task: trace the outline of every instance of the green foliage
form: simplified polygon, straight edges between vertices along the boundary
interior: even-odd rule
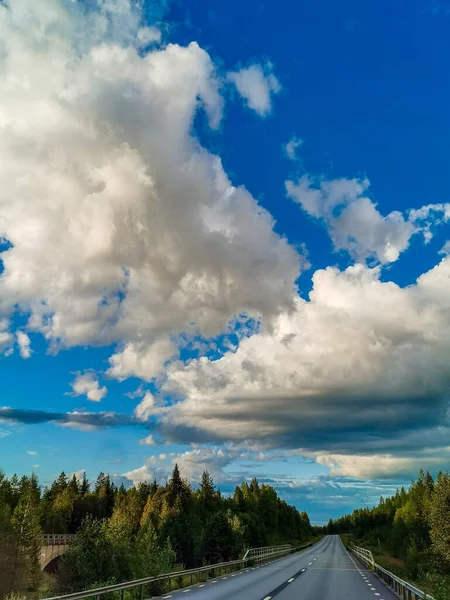
[[[430,535],[433,547],[439,560],[448,570],[450,567],[450,474],[439,473],[438,476],[434,494],[431,501],[430,508]]]
[[[412,482],[408,492],[403,487],[391,498],[381,499],[378,505],[372,508],[359,509],[348,515],[328,524],[327,532],[349,534],[358,544],[370,548],[373,552],[394,557],[401,566],[399,575],[420,583],[425,587],[431,585],[433,595],[437,598],[449,599],[450,581],[449,573],[450,565],[450,473],[439,473],[436,483],[430,473],[421,470],[417,480]],[[395,566],[387,564],[388,568],[395,571]]]
[[[313,532],[307,513],[301,513],[278,497],[275,489],[254,479],[237,487],[231,497],[224,497],[216,487],[210,474],[205,470],[198,489],[194,491],[175,465],[172,475],[166,485],[158,485],[156,481],[140,483],[136,488],[116,487],[107,474],[101,472],[91,487],[85,475],[81,479],[61,473],[55,481],[41,492],[36,477],[7,478],[0,470],[0,597],[12,592],[47,590],[45,595],[50,595],[49,586],[56,579],[57,592],[75,591],[169,572],[174,570],[216,563],[242,557],[245,548],[286,543],[298,544],[310,539]],[[57,573],[43,581],[38,564],[42,533],[75,533],[75,539],[61,559]],[[165,591],[161,585],[156,585],[147,592],[156,595]]]

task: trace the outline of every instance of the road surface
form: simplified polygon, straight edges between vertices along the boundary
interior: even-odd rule
[[[164,595],[162,598],[178,600],[260,600],[326,600],[398,600],[379,579],[348,554],[338,536],[326,536],[317,544],[299,553],[261,567],[231,574]]]

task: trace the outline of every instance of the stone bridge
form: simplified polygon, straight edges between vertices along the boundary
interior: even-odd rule
[[[50,534],[42,536],[42,545],[39,559],[41,570],[52,570],[52,567],[56,566],[57,559],[65,553],[68,547],[73,540],[75,536],[67,534]]]

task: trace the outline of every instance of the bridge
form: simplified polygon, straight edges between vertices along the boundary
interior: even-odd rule
[[[67,534],[50,534],[42,536],[42,541],[41,552],[39,557],[39,561],[41,570],[52,571],[55,566],[58,559],[61,556],[65,553],[68,547],[73,540],[75,536]]]
[[[369,551],[354,547],[349,553],[337,535],[328,535],[318,542],[301,548],[279,547],[252,549],[243,559],[127,582],[53,598],[48,600],[84,600],[90,598],[97,600],[105,600],[108,594],[119,591],[121,599],[125,598],[125,590],[134,590],[133,597],[166,599],[179,597],[187,591],[189,600],[283,600],[317,600],[321,599],[334,600],[420,600],[431,597],[377,565]]]

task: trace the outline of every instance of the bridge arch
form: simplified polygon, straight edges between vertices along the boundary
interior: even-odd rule
[[[44,535],[43,537],[40,558],[40,566],[41,570],[52,571],[50,570],[55,569],[58,559],[66,552],[68,547],[73,540],[75,536],[67,534],[52,534],[50,535]]]

